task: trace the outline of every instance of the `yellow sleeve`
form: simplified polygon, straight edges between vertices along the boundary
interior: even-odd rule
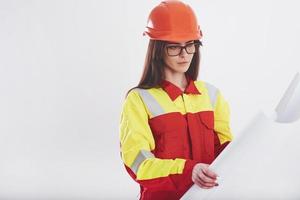
[[[216,101],[214,114],[215,116],[215,127],[214,129],[217,134],[221,144],[225,143],[226,142],[232,141],[233,138],[230,127],[230,110],[228,102],[226,101],[220,91],[218,91],[217,99]]]

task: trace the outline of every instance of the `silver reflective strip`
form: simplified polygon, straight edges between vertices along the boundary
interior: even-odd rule
[[[136,175],[137,173],[137,171],[141,163],[145,160],[149,158],[154,158],[154,156],[150,151],[144,150],[140,150],[139,154],[138,154],[133,163],[131,167],[130,168]]]
[[[160,105],[157,101],[146,89],[142,89],[138,88],[137,90],[139,93],[143,101],[150,112],[153,116],[154,117],[165,113],[161,106]]]
[[[214,108],[215,108],[216,100],[217,100],[218,90],[216,87],[208,83],[206,83],[206,87],[208,91],[208,94],[210,98],[211,103],[213,107]]]

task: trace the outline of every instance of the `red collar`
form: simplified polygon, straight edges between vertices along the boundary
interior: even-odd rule
[[[178,96],[179,96],[183,94],[183,93],[188,94],[201,94],[200,92],[195,85],[193,80],[187,77],[188,84],[184,91],[183,91],[178,87],[172,83],[166,80],[163,80],[161,84],[161,86],[167,93],[173,102]]]

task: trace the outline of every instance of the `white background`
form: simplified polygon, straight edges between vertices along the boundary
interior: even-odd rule
[[[126,91],[137,84],[141,74],[147,46],[148,38],[142,36],[149,11],[161,1],[132,1],[128,0],[108,1],[57,1],[18,1],[0,0],[0,199],[136,199],[139,191],[138,185],[127,174],[120,160],[118,131],[119,117]],[[187,1],[196,12],[204,35],[199,79],[212,83],[220,89],[231,106],[231,123],[233,132],[236,136],[258,109],[271,110],[275,107],[300,65],[299,57],[300,45],[299,1],[293,0],[229,0],[225,1],[217,0]]]

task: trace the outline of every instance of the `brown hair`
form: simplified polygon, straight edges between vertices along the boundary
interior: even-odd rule
[[[165,77],[164,72],[164,58],[163,60],[164,55],[164,51],[165,47],[168,43],[166,41],[154,40],[149,40],[149,42],[145,60],[142,76],[137,86],[131,89],[127,92],[127,94],[132,90],[136,88],[149,89],[147,88],[159,87],[160,84]],[[197,80],[199,70],[200,58],[199,48],[197,48],[195,53],[193,57],[189,68],[185,73],[188,76],[193,80]],[[202,43],[197,40],[197,42],[200,42],[200,46]]]

